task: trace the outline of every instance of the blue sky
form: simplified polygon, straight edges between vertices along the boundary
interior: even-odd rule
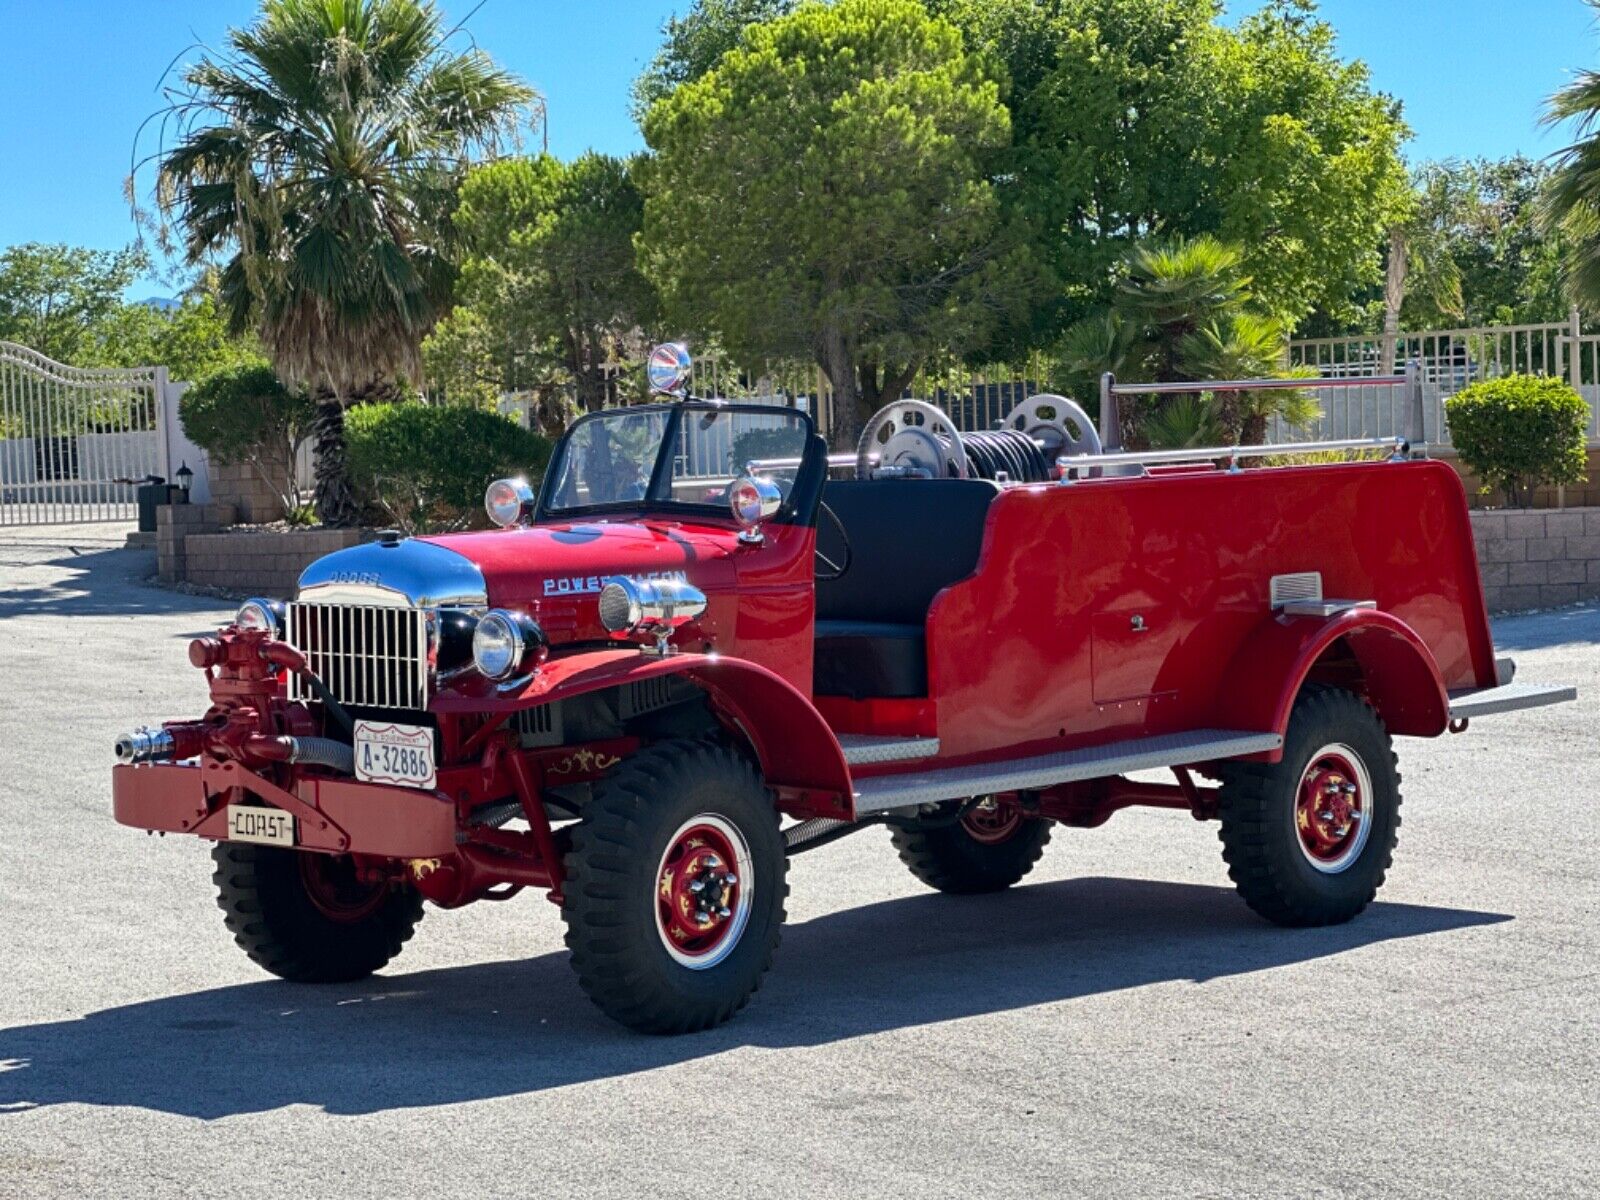
[[[110,249],[128,243],[134,232],[121,191],[137,125],[161,104],[156,88],[169,62],[196,41],[216,44],[228,26],[247,22],[256,5],[248,0],[0,0],[0,246],[27,241],[66,242]],[[1413,159],[1547,153],[1560,146],[1559,136],[1536,126],[1542,100],[1580,68],[1600,61],[1592,10],[1578,0],[1323,0],[1322,13],[1339,30],[1342,53],[1368,61],[1377,87],[1400,98],[1416,135],[1407,152]],[[470,22],[478,44],[537,85],[549,101],[551,150],[566,157],[590,147],[623,153],[641,144],[627,111],[628,84],[655,49],[662,20],[690,0],[488,0]],[[457,17],[471,10],[471,0],[445,0],[446,11]],[[136,296],[163,290],[148,281],[135,287]],[[1256,6],[1232,0],[1233,15]]]

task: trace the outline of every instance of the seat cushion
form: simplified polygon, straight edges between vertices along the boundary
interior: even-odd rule
[[[927,672],[924,625],[842,620],[819,620],[816,624],[813,689],[816,694],[862,699],[872,697],[919,697],[927,694]]]

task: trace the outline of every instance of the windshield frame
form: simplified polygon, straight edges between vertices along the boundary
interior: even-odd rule
[[[826,447],[820,450],[813,417],[805,410],[787,406],[743,404],[691,399],[669,404],[636,405],[587,413],[568,427],[557,444],[540,485],[534,523],[553,523],[617,513],[669,513],[675,516],[701,516],[733,520],[727,504],[701,503],[660,498],[673,461],[681,424],[688,413],[747,413],[766,416],[778,411],[796,420],[805,433],[805,450],[788,497],[769,523],[792,523],[798,514],[806,524],[815,518],[813,512],[801,512],[795,501],[804,506],[805,498],[820,494],[820,486],[810,486],[810,476],[826,471]],[[553,502],[557,474],[575,432],[588,423],[622,415],[641,415],[666,413],[666,420],[646,491],[642,498],[576,506],[555,506]]]

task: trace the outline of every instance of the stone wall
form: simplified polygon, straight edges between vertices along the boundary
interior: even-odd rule
[[[269,523],[281,520],[285,515],[279,493],[265,481],[254,467],[245,463],[222,463],[212,460],[208,465],[212,500],[230,505],[236,509],[238,521],[242,523]]]
[[[1541,509],[1571,508],[1600,506],[1600,447],[1591,447],[1588,452],[1588,475],[1584,482],[1563,488],[1543,487],[1535,490],[1534,507]],[[1475,509],[1504,504],[1504,497],[1497,492],[1480,492],[1482,484],[1449,448],[1437,447],[1430,449],[1432,455],[1450,463],[1462,477],[1470,505]]]
[[[165,582],[185,582],[229,591],[279,597],[292,597],[300,574],[309,563],[333,551],[357,544],[370,535],[360,529],[227,530],[237,516],[233,506],[226,504],[164,506],[158,510],[157,552],[159,578]]]
[[[301,572],[312,562],[328,553],[361,543],[366,533],[358,529],[314,529],[273,532],[239,531],[187,535],[186,541],[186,581],[227,590],[283,598],[292,597]]]
[[[1600,596],[1600,507],[1544,510],[1473,511],[1471,519],[1488,609],[1494,612],[1553,607]]]

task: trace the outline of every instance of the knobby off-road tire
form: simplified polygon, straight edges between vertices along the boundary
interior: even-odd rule
[[[1221,767],[1220,836],[1229,873],[1244,901],[1261,916],[1282,926],[1300,927],[1336,924],[1351,919],[1371,903],[1392,861],[1400,823],[1400,778],[1390,736],[1375,711],[1351,691],[1308,683],[1292,708],[1282,760],[1277,764],[1236,762]]]
[[[422,898],[413,888],[360,884],[348,859],[248,843],[218,842],[212,849],[219,906],[236,941],[252,960],[272,974],[291,981],[316,983],[349,982],[369,976],[396,956],[422,917]]]
[[[1024,814],[1014,808],[1003,807],[990,812],[973,807],[954,823],[945,818],[891,826],[891,838],[902,862],[927,886],[951,894],[970,895],[999,891],[1014,885],[1034,868],[1051,836],[1051,822]]]
[[[565,938],[580,985],[601,1010],[624,1026],[647,1033],[682,1033],[707,1029],[724,1022],[747,1003],[770,964],[785,916],[787,864],[775,800],[748,759],[730,749],[706,741],[676,740],[657,743],[632,756],[600,784],[573,829],[571,848],[565,859]]]

